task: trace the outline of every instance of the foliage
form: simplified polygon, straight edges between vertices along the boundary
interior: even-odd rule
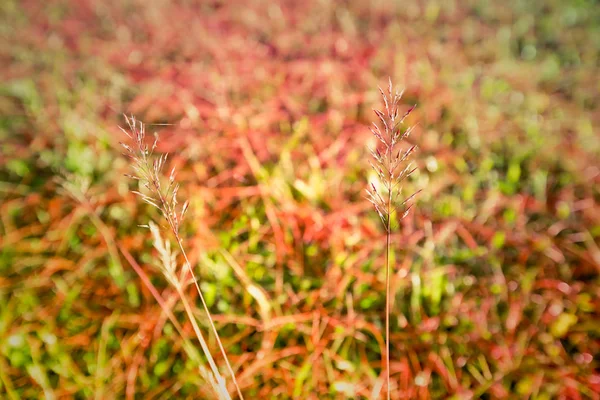
[[[54,1],[6,0],[0,6],[0,57],[2,61],[0,95],[0,398],[211,398],[211,387],[197,369],[203,358],[194,344],[195,333],[176,292],[153,265],[157,257],[150,231],[137,227],[160,215],[151,205],[142,205],[129,189],[139,190],[124,174],[131,172],[128,160],[120,154],[122,114],[135,115],[160,134],[156,154],[170,153],[167,170],[177,167],[181,198],[189,199],[189,211],[178,230],[242,391],[247,398],[373,398],[381,386],[385,296],[385,231],[363,192],[370,175],[368,150],[376,145],[367,128],[387,77],[405,89],[402,106],[418,105],[407,120],[418,140],[417,171],[404,183],[407,194],[426,187],[393,235],[391,339],[392,396],[408,398],[592,398],[600,391],[598,274],[600,270],[600,141],[598,137],[600,9],[594,1],[380,1],[230,2]],[[212,335],[205,340],[221,366],[218,344]],[[203,308],[194,289],[188,291],[198,311]],[[156,293],[172,313],[175,324],[156,300]],[[208,321],[199,312],[198,322],[208,334]]]

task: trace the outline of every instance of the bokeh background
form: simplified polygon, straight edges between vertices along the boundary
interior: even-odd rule
[[[192,204],[181,233],[246,398],[285,399],[372,399],[381,371],[385,294],[383,260],[384,230],[363,193],[370,178],[368,147],[375,144],[367,127],[381,103],[377,87],[386,85],[388,77],[404,91],[403,106],[417,105],[408,122],[417,126],[409,141],[420,146],[416,159],[419,170],[406,185],[406,193],[422,189],[411,212],[394,234],[392,373],[395,399],[597,399],[600,388],[600,286],[600,171],[599,104],[600,4],[593,0],[499,1],[480,0],[364,1],[177,1],[4,0],[0,4],[0,393],[2,399],[131,399],[210,398],[210,392],[176,331],[134,269],[136,262],[178,316],[191,340],[194,334],[172,289],[157,270],[149,232],[137,226],[159,215],[129,192],[137,186],[123,175],[132,171],[119,145],[124,112],[146,122],[148,131],[160,133],[158,153],[170,152],[170,166],[179,170],[180,196]],[[261,288],[264,304],[258,304],[254,286]],[[198,307],[198,320],[208,333],[206,321]],[[211,337],[212,352],[220,363],[216,342]]]

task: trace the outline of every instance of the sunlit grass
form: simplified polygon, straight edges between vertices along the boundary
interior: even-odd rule
[[[197,367],[205,360],[193,343],[195,335],[175,292],[154,267],[151,233],[138,227],[159,214],[134,198],[123,175],[131,172],[119,149],[121,115],[133,113],[162,135],[158,153],[169,152],[191,212],[181,228],[197,271],[208,307],[246,398],[371,398],[381,373],[385,306],[384,231],[363,194],[369,171],[367,146],[372,108],[380,106],[376,89],[389,77],[405,90],[405,105],[418,104],[410,121],[419,139],[418,166],[406,192],[428,188],[416,198],[416,206],[393,237],[391,292],[395,294],[390,317],[392,398],[525,398],[592,397],[598,390],[596,284],[599,270],[598,163],[600,144],[597,135],[598,8],[591,2],[442,2],[430,0],[396,8],[391,2],[311,2],[296,5],[226,4],[219,7],[130,2],[91,7],[67,0],[38,5],[14,1],[2,2],[0,112],[0,398],[105,398],[107,394],[128,398],[209,398],[212,392]],[[89,182],[84,203],[65,193],[57,177],[72,175]],[[208,332],[199,304],[194,304],[200,328]],[[114,254],[114,247],[123,248],[135,263]],[[206,339],[212,354],[219,354],[217,342]]]

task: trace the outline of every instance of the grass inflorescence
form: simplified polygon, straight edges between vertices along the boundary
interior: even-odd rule
[[[404,120],[408,117],[415,107],[411,107],[400,117],[399,109],[402,92],[394,92],[390,78],[387,93],[380,89],[384,104],[384,111],[374,110],[380,122],[372,124],[371,131],[379,143],[379,147],[370,151],[373,157],[371,165],[378,177],[378,186],[372,181],[367,190],[369,200],[373,205],[383,224],[386,232],[385,259],[386,300],[385,313],[386,348],[384,356],[385,361],[384,366],[388,400],[391,394],[390,371],[390,304],[391,300],[390,285],[391,266],[390,262],[391,240],[394,218],[397,214],[399,220],[407,215],[412,206],[410,202],[418,192],[414,193],[402,199],[402,184],[416,169],[408,159],[418,147],[414,144],[403,150],[404,140],[412,133],[413,127],[402,130]]]
[[[179,185],[176,181],[176,172],[174,167],[170,172],[166,185],[164,181],[163,172],[168,157],[167,153],[154,158],[154,151],[159,140],[157,135],[151,147],[146,142],[146,136],[145,125],[134,117],[125,117],[128,124],[128,129],[120,128],[132,142],[132,144],[121,143],[134,169],[134,175],[126,175],[139,182],[146,192],[132,191],[145,202],[158,209],[166,221],[177,244],[177,251],[183,256],[185,268],[178,268],[177,253],[173,251],[169,240],[163,239],[160,226],[153,222],[143,226],[150,229],[153,239],[153,243],[160,256],[159,264],[161,271],[169,282],[176,290],[184,307],[210,366],[212,373],[212,378],[210,382],[219,398],[230,399],[225,383],[225,379],[221,375],[208,347],[207,343],[194,315],[191,303],[186,296],[184,289],[189,283],[193,282],[206,314],[207,319],[216,339],[239,397],[243,399],[242,394],[215,325],[203,294],[201,290],[186,252],[179,231],[180,225],[184,218],[189,205],[187,200],[180,209],[177,197]]]

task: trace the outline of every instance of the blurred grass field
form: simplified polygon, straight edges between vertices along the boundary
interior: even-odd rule
[[[156,268],[149,232],[137,226],[158,215],[129,192],[136,187],[122,175],[131,171],[121,152],[123,113],[135,115],[160,135],[158,152],[170,152],[170,165],[178,168],[182,197],[192,201],[182,236],[241,386],[247,399],[370,399],[381,370],[385,295],[383,262],[385,234],[363,191],[372,175],[368,166],[372,109],[381,106],[377,89],[391,79],[405,90],[405,106],[418,105],[408,122],[416,125],[411,142],[419,145],[418,170],[405,190],[422,190],[413,209],[395,233],[392,326],[392,376],[396,399],[600,399],[600,138],[600,3],[591,0],[501,1],[350,1],[308,0],[303,2],[126,0],[121,2],[4,0],[0,8],[0,399],[130,399],[211,398],[191,353],[119,248],[130,252],[178,316],[191,340],[195,336],[175,295]],[[255,288],[260,287],[267,304],[257,304]]]

